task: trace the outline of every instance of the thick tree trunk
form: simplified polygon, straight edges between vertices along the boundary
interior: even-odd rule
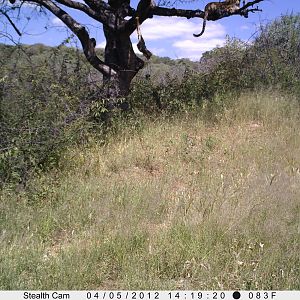
[[[140,58],[134,53],[129,33],[127,32],[117,32],[105,26],[104,27],[104,33],[106,38],[105,57],[105,63],[116,71],[117,75],[111,76],[113,75],[104,76],[104,81],[108,88],[108,98],[114,98],[125,97],[128,95],[131,82],[140,69],[142,69],[144,65],[144,61]]]

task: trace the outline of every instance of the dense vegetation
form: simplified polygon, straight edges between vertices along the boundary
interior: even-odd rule
[[[66,47],[51,48],[41,45],[15,47],[0,44],[0,242],[0,289],[11,289],[157,288],[238,289],[300,289],[299,250],[300,142],[299,138],[300,94],[300,15],[288,15],[263,27],[251,45],[229,37],[225,46],[205,53],[199,62],[155,57],[135,81],[128,99],[120,99],[120,105],[111,111],[106,108],[106,86],[102,87],[101,79],[86,63],[80,51]]]

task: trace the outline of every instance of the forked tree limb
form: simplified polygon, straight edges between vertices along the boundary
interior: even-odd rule
[[[70,8],[76,9],[81,11],[88,15],[90,17],[106,25],[108,25],[109,15],[108,11],[107,10],[106,11],[104,6],[98,7],[97,6],[97,10],[90,8],[89,6],[79,2],[71,0],[57,0],[55,1],[61,4]],[[39,1],[42,2],[44,1]],[[98,1],[101,2],[103,1]]]
[[[171,16],[184,17],[188,19],[193,18],[204,18],[204,11],[200,10],[190,10],[171,8],[161,7],[157,6],[152,9],[151,13],[152,15],[163,16]],[[208,20],[215,20],[219,19],[233,15],[242,15],[242,16],[247,12],[254,12],[261,11],[260,9],[256,8],[249,8],[261,2],[266,1],[264,0],[255,0],[253,1],[249,1],[238,10],[236,12],[223,14],[216,14],[216,16],[213,15],[208,17]]]
[[[183,17],[188,19],[193,18],[204,18],[204,11],[198,10],[190,10],[171,8],[160,7],[156,6],[158,7],[154,7],[152,11],[153,15],[162,16],[167,16],[171,17],[174,16],[179,17]]]
[[[106,12],[111,11],[111,9],[109,5],[105,2],[100,0],[84,0],[84,1],[90,8],[95,9],[96,9],[102,13],[106,11]]]
[[[140,18],[141,25],[145,20],[154,16],[183,17],[188,19],[193,18],[204,18],[204,11],[200,10],[190,10],[171,8],[157,6],[149,7],[143,10],[143,14]],[[238,10],[232,13],[228,12],[221,13],[217,12],[208,16],[208,20],[216,21],[217,20],[234,15],[240,15],[248,18],[248,13],[253,12],[251,13],[257,12],[262,10],[255,8],[250,8],[257,4],[266,0],[255,0],[253,1],[249,1]],[[138,15],[138,11],[137,13],[133,14],[131,19],[126,23],[124,28],[120,27],[119,30],[126,30],[132,33],[136,28],[136,24],[135,19]],[[142,3],[149,3],[151,0],[140,0],[139,5]]]
[[[20,31],[14,23],[10,17],[6,12],[1,9],[0,8],[0,13],[6,17],[6,18],[9,22],[18,35],[20,36],[22,35]]]
[[[248,7],[254,6],[254,5],[264,1],[265,0],[253,0],[255,1],[250,1],[248,2],[240,8],[240,10],[244,10],[250,8]]]
[[[113,76],[118,73],[113,69],[107,65],[101,60],[97,56],[95,51],[96,43],[95,39],[91,39],[85,27],[79,23],[74,19],[67,13],[62,9],[55,4],[52,0],[31,0],[29,1],[34,2],[44,7],[51,12],[58,18],[77,36],[80,41],[82,45],[83,51],[87,59],[92,66],[96,69],[103,74],[107,76]]]

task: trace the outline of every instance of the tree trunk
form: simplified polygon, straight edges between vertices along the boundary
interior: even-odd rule
[[[118,75],[112,76],[113,75],[104,76],[104,82],[107,86],[107,96],[114,102],[121,97],[125,97],[128,95],[131,82],[140,69],[142,69],[144,65],[144,61],[140,58],[134,53],[130,37],[128,32],[117,32],[104,26],[104,33],[106,38],[105,57],[105,63],[116,71]]]

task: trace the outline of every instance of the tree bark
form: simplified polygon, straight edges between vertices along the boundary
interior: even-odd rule
[[[106,26],[104,26],[104,32],[106,40],[105,55],[104,60],[106,65],[107,65],[112,69],[116,71],[116,75],[109,74],[104,76],[104,81],[108,88],[108,95],[113,98],[121,97],[125,97],[128,95],[131,82],[140,69],[144,68],[144,61],[136,55],[133,49],[131,40],[128,32],[117,32]]]

